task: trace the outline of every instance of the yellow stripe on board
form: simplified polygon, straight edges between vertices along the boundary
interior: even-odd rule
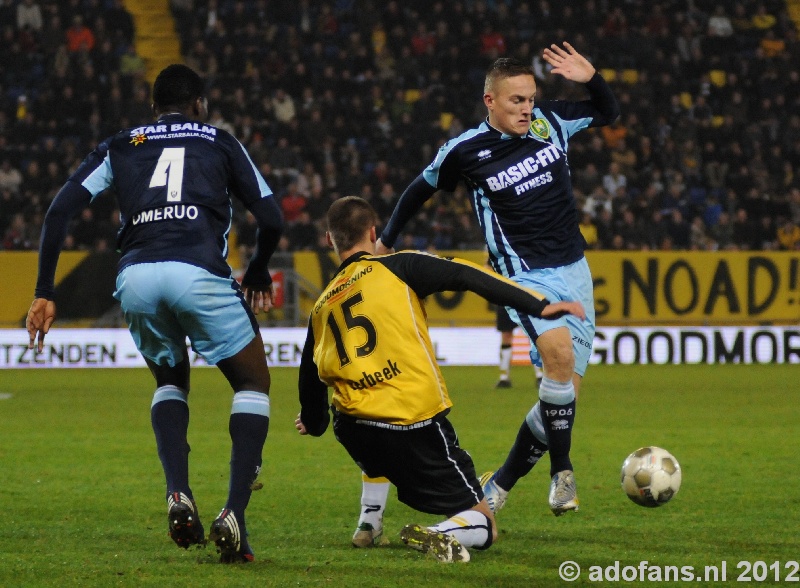
[[[3,302],[0,306],[0,328],[13,328],[20,327],[33,299],[38,269],[38,252],[32,251],[2,252],[0,256],[0,298]],[[78,252],[63,252],[60,257],[56,274],[56,285],[71,272],[89,255],[86,251]]]

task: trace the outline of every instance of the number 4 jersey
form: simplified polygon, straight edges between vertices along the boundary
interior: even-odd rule
[[[119,205],[122,223],[117,244],[122,254],[119,270],[132,264],[159,261],[180,261],[201,267],[221,277],[230,277],[230,269],[227,263],[227,237],[231,227],[231,194],[247,205],[261,198],[271,197],[272,193],[240,142],[224,130],[171,113],[148,125],[122,131],[102,142],[84,161],[69,179],[87,189],[92,199],[113,185]]]
[[[538,316],[548,302],[543,296],[470,262],[443,258],[419,252],[404,252],[383,256],[371,256],[362,251],[345,260],[334,278],[326,287],[312,309],[307,337],[302,356],[299,381],[302,420],[311,435],[321,435],[328,423],[327,386],[334,387],[333,404],[336,410],[366,423],[400,429],[420,426],[452,405],[430,341],[422,298],[438,291],[472,291],[495,303],[512,306],[523,312]]]

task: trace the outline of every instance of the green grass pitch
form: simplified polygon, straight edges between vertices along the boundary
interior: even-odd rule
[[[782,584],[800,555],[798,535],[800,492],[798,451],[800,404],[797,366],[591,366],[579,402],[572,452],[582,510],[557,519],[547,508],[547,458],[517,485],[499,516],[500,538],[488,552],[474,552],[470,564],[442,565],[402,546],[397,533],[406,522],[432,523],[439,518],[411,511],[391,493],[384,528],[392,543],[383,549],[358,550],[349,546],[359,509],[360,473],[330,432],[320,439],[298,436],[292,423],[298,410],[295,369],[273,369],[271,429],[264,454],[263,490],[254,493],[248,513],[249,534],[258,559],[252,565],[220,566],[212,548],[181,551],[167,538],[163,479],[148,416],[154,386],[146,370],[64,370],[0,371],[0,577],[0,586],[483,586],[563,586],[557,571],[561,562],[572,559],[584,569],[576,585],[599,584],[588,577],[591,566],[631,565],[692,566],[697,570],[726,561],[728,586],[745,570],[740,561],[773,565],[762,584],[772,584],[778,567]],[[479,473],[499,466],[535,396],[530,368],[514,368],[512,390],[495,390],[495,367],[445,368],[444,372],[455,407],[451,415],[463,445],[472,455]],[[229,388],[216,369],[194,370],[190,430],[192,486],[207,528],[223,504],[227,489]],[[643,445],[659,445],[674,453],[683,467],[683,486],[672,502],[656,510],[633,505],[620,489],[619,469],[627,454]],[[726,584],[695,581],[696,586]]]

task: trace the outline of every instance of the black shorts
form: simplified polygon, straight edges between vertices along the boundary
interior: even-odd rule
[[[496,312],[496,326],[498,331],[503,332],[509,332],[514,330],[518,326],[510,317],[505,307],[506,306],[498,305]]]
[[[457,436],[451,424],[443,414],[435,417],[431,423],[416,429],[393,430],[374,425],[357,423],[354,419],[335,412],[333,422],[336,437],[363,471],[370,477],[386,477],[397,487],[398,500],[421,512],[450,516],[471,508],[480,502],[484,496],[470,455],[459,446]]]

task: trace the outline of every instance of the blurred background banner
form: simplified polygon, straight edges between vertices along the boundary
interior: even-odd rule
[[[588,251],[587,255],[594,279],[597,318],[600,325],[712,325],[799,324],[800,318],[800,254],[792,252],[718,252]],[[495,317],[492,307],[476,294],[455,292],[431,296],[426,302],[429,323],[435,326],[494,325]],[[295,254],[295,271],[320,289],[329,281],[336,269],[332,255],[300,252]],[[460,257],[480,264],[486,261],[486,253],[479,251],[439,251],[439,255]],[[310,311],[313,300],[309,298],[301,306],[306,312]]]
[[[692,364],[800,364],[800,327],[720,327],[676,326],[671,327],[599,327],[595,339],[591,363],[606,365]],[[0,329],[0,368],[102,368],[145,367],[127,329],[65,329],[51,330],[42,353],[27,348],[27,332],[22,329]],[[500,343],[500,333],[493,327],[433,327],[429,330],[438,362],[444,366],[493,365],[497,362],[495,352]],[[267,360],[271,367],[299,367],[307,329],[298,328],[265,328],[261,330]],[[515,337],[514,344],[515,365],[530,365],[528,354],[531,342],[525,337]],[[208,365],[190,349],[189,356],[193,366]]]
[[[595,306],[599,325],[610,326],[687,325],[800,325],[800,252],[588,251],[587,255],[595,282]],[[123,326],[117,303],[112,296],[116,274],[116,253],[106,252],[64,252],[60,261],[56,294],[59,321],[94,327]],[[338,266],[331,252],[302,252],[286,255],[282,267],[273,272],[277,304],[264,326],[304,326],[316,296],[335,274]],[[22,327],[31,300],[38,260],[36,252],[0,252],[0,295],[5,302],[0,308],[0,328]],[[446,292],[427,297],[426,306],[430,326],[493,326],[495,319],[494,308],[475,294],[459,292]],[[486,260],[485,251],[439,251],[439,255],[456,256],[482,265]]]

